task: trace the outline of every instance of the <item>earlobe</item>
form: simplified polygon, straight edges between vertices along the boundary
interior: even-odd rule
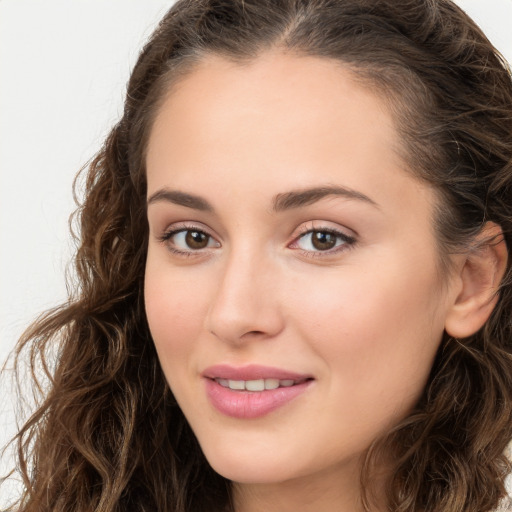
[[[487,222],[476,239],[473,248],[468,251],[459,267],[458,280],[459,286],[452,305],[447,314],[445,322],[445,331],[451,336],[457,338],[463,338],[473,335],[483,326],[491,314],[498,300],[498,289],[506,269],[508,253],[502,230],[498,225],[492,222]]]

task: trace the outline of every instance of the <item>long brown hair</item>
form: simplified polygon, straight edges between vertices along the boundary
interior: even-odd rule
[[[443,200],[435,218],[441,259],[447,265],[449,253],[468,246],[487,220],[501,226],[509,251],[512,245],[512,81],[509,68],[476,25],[449,0],[180,0],[168,12],[142,51],[129,82],[123,116],[86,172],[85,198],[79,210],[80,244],[75,260],[77,285],[68,303],[37,320],[18,344],[17,357],[29,350],[34,379],[41,361],[51,383],[37,409],[17,435],[19,467],[26,489],[15,509],[20,512],[221,511],[231,510],[230,483],[210,469],[163,376],[147,326],[143,304],[143,283],[147,239],[145,165],[145,149],[155,112],[172,85],[206,56],[215,53],[237,62],[249,61],[271,48],[343,62],[367,85],[388,100],[403,141],[403,155],[411,172],[434,186]],[[392,451],[395,464],[386,489],[390,511],[485,512],[495,508],[505,494],[504,479],[510,468],[503,453],[512,436],[512,283],[509,263],[495,310],[485,327],[466,340],[443,339],[423,396],[412,413],[368,450],[361,478],[364,500],[368,504],[371,474],[382,447]],[[55,367],[50,371],[45,362],[48,351],[57,352]]]

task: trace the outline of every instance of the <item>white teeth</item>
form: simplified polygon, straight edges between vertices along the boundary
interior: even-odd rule
[[[230,380],[228,381],[230,389],[237,390],[244,390],[245,388],[245,381],[238,381]]]
[[[265,379],[264,383],[265,385],[265,389],[269,390],[272,389],[276,389],[278,388],[280,383],[278,379],[274,379],[270,378],[269,379]]]
[[[250,380],[245,382],[245,389],[249,391],[263,391],[265,388],[265,382],[262,378],[258,380]]]
[[[271,378],[245,381],[241,380],[232,380],[217,378],[219,379],[215,379],[218,384],[224,387],[240,391],[244,390],[256,392],[257,391],[272,390],[281,387],[289,387],[295,384],[295,380],[286,379],[282,380]]]

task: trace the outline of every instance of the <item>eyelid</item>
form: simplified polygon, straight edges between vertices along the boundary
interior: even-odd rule
[[[299,226],[294,235],[292,241],[286,246],[292,249],[299,251],[304,255],[308,257],[327,257],[349,249],[357,242],[357,236],[354,231],[347,228],[335,227],[324,221],[310,221]],[[158,241],[165,245],[170,252],[183,256],[199,256],[222,246],[217,236],[213,235],[210,229],[200,222],[194,222],[185,221],[173,223],[169,226],[157,237]],[[170,242],[173,236],[185,231],[196,231],[204,234],[214,241],[216,245],[196,249],[192,248],[184,249],[178,247]],[[323,232],[332,234],[343,241],[329,249],[323,250],[319,249],[315,250],[304,249],[298,246],[298,242],[307,235],[316,232]],[[347,233],[349,230],[351,234]]]
[[[352,239],[356,240],[359,234],[352,229],[337,224],[333,225],[335,223],[328,221],[316,220],[312,220],[303,223],[296,229],[293,238],[295,240],[308,233],[318,231],[332,232],[348,239]]]
[[[311,221],[302,225],[298,229],[298,233],[295,234],[292,241],[288,246],[293,249],[302,252],[303,255],[310,257],[328,257],[350,249],[357,243],[357,235],[354,231],[347,228],[335,227],[324,222],[320,221]],[[321,232],[330,233],[338,237],[344,242],[330,249],[324,250],[308,250],[298,247],[299,240],[311,233],[315,233],[316,232]],[[347,233],[349,230],[352,234]]]
[[[217,238],[217,237],[212,234],[210,229],[200,223],[184,221],[185,222],[180,222],[174,223],[167,227],[165,229],[161,234],[156,237],[158,241],[167,246],[167,249],[172,253],[184,256],[192,256],[196,255],[198,256],[212,249],[221,247],[221,244]],[[215,247],[207,247],[199,249],[182,249],[172,245],[171,242],[172,237],[182,232],[186,232],[187,231],[194,231],[202,233],[209,237],[210,239],[215,241],[216,245]]]

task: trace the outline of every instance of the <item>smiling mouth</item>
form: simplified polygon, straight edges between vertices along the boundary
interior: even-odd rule
[[[279,379],[271,378],[252,380],[234,380],[218,378],[214,378],[213,380],[221,386],[234,391],[242,391],[259,392],[268,390],[272,390],[280,388],[288,388],[313,379],[307,378],[297,380],[287,379]]]
[[[206,394],[211,404],[217,411],[226,416],[243,420],[250,420],[262,417],[281,407],[295,400],[309,389],[315,379],[311,375],[292,372],[282,369],[259,365],[249,365],[241,367],[234,367],[227,365],[216,365],[205,370],[202,374],[205,384]]]

